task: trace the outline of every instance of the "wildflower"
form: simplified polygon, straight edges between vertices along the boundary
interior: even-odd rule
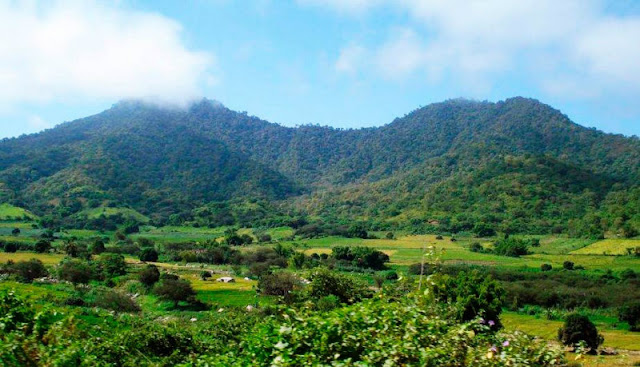
[[[508,347],[510,344],[511,343],[507,340],[503,342],[502,345],[504,347]]]
[[[495,323],[493,320],[489,320],[488,323],[489,326],[492,327],[496,324]]]
[[[494,352],[493,353],[497,352],[497,349],[495,345],[494,345],[490,348],[490,352]]]
[[[489,351],[486,356],[488,359],[494,358],[493,357],[493,352]]]

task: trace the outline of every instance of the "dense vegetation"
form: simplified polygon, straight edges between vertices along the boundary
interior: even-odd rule
[[[640,233],[640,140],[610,135],[576,125],[558,111],[534,100],[515,98],[496,103],[453,100],[421,108],[380,128],[342,130],[310,125],[290,129],[227,109],[216,102],[202,101],[185,110],[164,109],[137,102],[122,102],[100,114],[64,124],[43,133],[0,141],[0,202],[8,202],[39,215],[44,226],[113,230],[122,227],[135,232],[137,225],[146,223],[216,227],[225,225],[277,227],[284,224],[296,228],[311,223],[321,231],[360,222],[364,230],[402,229],[417,232],[456,232],[567,233],[575,237],[601,238],[605,234],[630,238]]]

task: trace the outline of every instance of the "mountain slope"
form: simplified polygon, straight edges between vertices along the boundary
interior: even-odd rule
[[[161,223],[174,213],[181,218],[193,218],[191,211],[211,202],[260,199],[277,204],[283,213],[317,216],[341,221],[359,218],[378,228],[398,226],[424,230],[435,216],[451,230],[467,230],[472,223],[481,221],[506,230],[547,231],[555,227],[569,228],[567,223],[593,213],[640,225],[635,206],[621,208],[611,215],[610,195],[624,196],[637,187],[640,180],[640,140],[607,134],[577,125],[556,110],[537,101],[518,97],[496,103],[454,100],[428,105],[379,128],[344,130],[318,126],[285,127],[229,110],[217,102],[204,100],[183,110],[161,108],[135,101],[125,101],[100,114],[64,124],[41,133],[0,141],[0,199],[28,208],[36,213],[67,217],[92,206],[127,205]]]

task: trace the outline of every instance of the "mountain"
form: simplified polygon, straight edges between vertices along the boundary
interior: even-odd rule
[[[404,228],[420,231],[471,230],[480,222],[499,230],[518,232],[579,231],[593,233],[608,231],[631,233],[640,228],[637,192],[640,179],[640,140],[577,126],[558,110],[535,100],[518,97],[495,103],[457,99],[434,104],[414,111],[382,127],[344,130],[320,126],[285,127],[227,109],[217,101],[203,100],[185,109],[164,108],[137,101],[122,101],[101,114],[62,124],[45,132],[0,141],[0,201],[26,208],[57,223],[82,225],[82,213],[93,207],[128,206],[146,215],[158,223],[241,224],[275,225],[294,218],[322,218],[325,223],[344,223],[361,221],[371,229]]]

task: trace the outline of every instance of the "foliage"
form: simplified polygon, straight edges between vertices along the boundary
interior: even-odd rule
[[[153,291],[157,296],[164,300],[173,302],[176,308],[181,301],[192,302],[196,294],[189,281],[182,279],[163,279],[154,286]]]
[[[120,254],[109,253],[105,253],[100,256],[99,262],[101,265],[105,275],[108,277],[111,277],[126,274],[127,266],[124,256]]]
[[[139,281],[146,286],[149,287],[153,286],[157,282],[159,281],[160,277],[160,273],[158,269],[155,265],[148,265],[139,272],[138,277]]]
[[[48,241],[44,239],[42,239],[35,243],[34,250],[38,253],[43,253],[48,252],[51,248],[51,243]]]
[[[365,284],[359,280],[348,275],[330,271],[325,268],[320,268],[315,270],[311,274],[311,283],[307,290],[309,296],[314,299],[318,299],[332,295],[337,297],[341,303],[350,304],[354,303],[371,296],[371,292]]]
[[[566,319],[563,327],[558,330],[558,338],[564,345],[573,346],[577,346],[582,340],[594,352],[603,343],[604,339],[598,332],[596,326],[591,322],[587,316],[576,314],[571,314]]]
[[[155,249],[151,248],[144,248],[140,253],[139,257],[140,261],[149,262],[156,262],[158,259],[158,253]]]
[[[277,296],[281,297],[285,302],[289,302],[293,296],[292,292],[295,290],[300,288],[300,280],[293,274],[289,272],[283,271],[275,273],[263,275],[259,280],[258,287],[259,291],[263,294]]]
[[[385,268],[385,263],[389,261],[389,256],[382,252],[369,247],[359,246],[350,247],[344,246],[337,246],[332,248],[332,256],[337,260],[350,262],[354,266],[366,268],[370,268],[376,270],[381,270]]]
[[[499,316],[502,311],[504,294],[504,290],[500,284],[490,276],[487,277],[477,271],[470,272],[460,272],[457,277],[453,277],[446,275],[436,274],[430,277],[430,281],[429,288],[430,292],[437,301],[443,302],[447,302],[455,306],[458,314],[458,318],[462,321],[470,321],[475,319],[481,317],[488,322],[493,330],[501,327]]]
[[[640,320],[640,302],[636,302],[634,303],[628,304],[620,308],[618,315],[620,321],[626,322],[629,324],[632,331],[638,331],[638,323]]]
[[[15,275],[20,281],[28,283],[32,282],[35,279],[44,277],[48,275],[48,272],[44,265],[40,260],[36,259],[31,259],[27,261],[21,261],[14,263],[9,263],[5,265],[0,269],[0,273],[6,273]]]
[[[519,239],[512,237],[502,239],[494,243],[494,253],[505,256],[516,257],[527,255],[529,252],[528,248],[529,244],[529,241]]]
[[[100,292],[99,292],[95,299],[94,306],[118,312],[139,312],[140,308],[133,299],[129,296],[119,291],[108,289],[106,289]]]
[[[86,262],[81,260],[75,259],[64,259],[59,265],[57,270],[58,276],[61,280],[65,280],[71,282],[75,284],[87,284],[93,277],[94,272],[91,266]]]

